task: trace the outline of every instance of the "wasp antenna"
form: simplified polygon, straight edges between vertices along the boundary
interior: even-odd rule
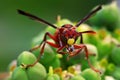
[[[101,9],[102,9],[102,6],[100,4],[99,6],[87,15],[81,20],[76,24],[76,28],[77,27],[88,19],[95,13]]]
[[[32,19],[38,21],[36,22],[40,22],[48,25],[56,29],[57,27],[54,25],[38,17],[31,14],[18,9],[18,13],[26,16]]]

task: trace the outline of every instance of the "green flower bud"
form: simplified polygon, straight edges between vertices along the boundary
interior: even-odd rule
[[[85,80],[82,76],[78,75],[75,76],[70,79],[71,80]]]
[[[27,51],[22,52],[18,57],[17,60],[17,65],[20,66],[22,64],[29,65],[27,64],[32,64],[37,60],[35,56],[31,53]]]
[[[86,80],[101,80],[100,74],[96,72],[91,69],[85,69],[81,74],[85,79]]]
[[[100,67],[104,70],[101,71],[105,71],[108,65],[108,60],[106,58],[102,58],[99,62]]]
[[[45,79],[47,75],[46,71],[44,67],[44,66],[39,63],[35,64],[33,67],[29,67],[26,71],[27,75],[29,80],[45,80]]]
[[[120,47],[115,46],[113,49],[112,54],[111,52],[110,56],[112,60],[115,64],[120,65]]]
[[[53,67],[51,67],[53,66],[49,67],[49,72],[46,80],[60,80],[60,77],[56,74],[53,73]]]
[[[112,75],[116,80],[120,80],[120,67],[116,67],[115,71],[113,73],[112,71]]]
[[[18,66],[20,67],[16,67],[12,74],[12,80],[28,80],[28,78],[24,68],[21,67],[23,66]]]
[[[115,65],[113,63],[109,63],[111,64],[108,64],[106,72],[108,74],[112,74],[115,70]]]
[[[107,40],[106,40],[99,42],[99,44],[97,46],[97,47],[99,54],[99,59],[103,59],[102,58],[107,56],[112,52],[113,44],[112,46],[111,41]]]
[[[60,80],[60,78],[57,74],[53,74],[53,75],[48,76],[46,80]]]
[[[52,62],[51,61],[49,65],[53,67],[53,68],[57,68],[60,67],[60,60],[58,58],[54,58]]]
[[[48,76],[46,80],[55,80],[54,77],[50,76]]]
[[[113,34],[115,38],[119,41],[120,41],[120,28],[116,28],[114,32],[113,33],[115,34]]]
[[[53,76],[54,80],[60,80],[60,76],[59,78],[58,74],[53,74]]]

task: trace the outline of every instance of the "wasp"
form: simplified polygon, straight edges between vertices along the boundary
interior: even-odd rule
[[[80,32],[77,32],[76,29],[79,25],[83,23],[87,20],[94,14],[99,11],[102,7],[100,4],[98,7],[93,10],[82,19],[75,25],[67,24],[65,24],[60,27],[58,27],[41,18],[38,17],[24,11],[20,10],[18,10],[18,13],[28,17],[38,22],[40,22],[44,24],[48,25],[57,30],[55,32],[54,34],[50,34],[49,32],[46,32],[41,43],[37,46],[36,46],[31,49],[30,48],[30,52],[31,52],[39,48],[41,49],[40,51],[40,55],[38,56],[37,61],[32,64],[28,65],[27,66],[27,67],[34,66],[39,60],[42,55],[43,55],[44,51],[45,45],[48,44],[53,47],[58,49],[55,51],[60,54],[68,54],[68,57],[70,57],[74,56],[78,54],[84,49],[85,53],[85,56],[87,60],[89,65],[91,68],[92,69],[97,72],[101,72],[99,70],[94,68],[90,62],[89,58],[89,54],[88,50],[86,46],[83,42],[83,36],[82,34],[86,33],[95,34],[96,32],[92,30]],[[80,36],[80,44],[77,44],[76,41]],[[51,38],[54,42],[51,42],[47,40],[47,37]],[[63,51],[63,49],[66,49],[66,51]]]

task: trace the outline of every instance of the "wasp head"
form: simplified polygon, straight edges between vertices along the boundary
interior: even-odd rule
[[[77,31],[76,33],[76,27],[72,26],[74,25],[68,24],[66,24],[62,26],[61,37],[63,42],[64,42],[68,45],[73,45],[76,41],[79,35]]]

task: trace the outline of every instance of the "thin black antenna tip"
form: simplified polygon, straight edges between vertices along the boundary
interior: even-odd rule
[[[102,5],[99,5],[98,7],[93,10],[91,11],[93,12],[91,12],[87,15],[75,25],[77,27],[81,24],[87,20],[94,14],[101,9],[102,9]]]
[[[23,14],[24,12],[24,11],[17,9],[17,10],[19,14]]]
[[[58,28],[56,26],[44,20],[43,19],[31,14],[18,9],[19,10],[17,10],[19,14],[26,16],[38,22],[40,22],[48,25],[54,28]]]
[[[18,9],[17,8],[18,13],[21,13],[22,11]]]

